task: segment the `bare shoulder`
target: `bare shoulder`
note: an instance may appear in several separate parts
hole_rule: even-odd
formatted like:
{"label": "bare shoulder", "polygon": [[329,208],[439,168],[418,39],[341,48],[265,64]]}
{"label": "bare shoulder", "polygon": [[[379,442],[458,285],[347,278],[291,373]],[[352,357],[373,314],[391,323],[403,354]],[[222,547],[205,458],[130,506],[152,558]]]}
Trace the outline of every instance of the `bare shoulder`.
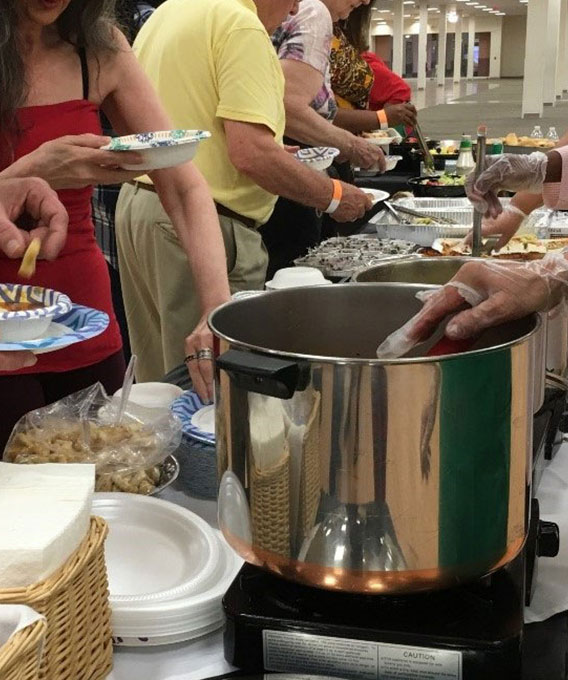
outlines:
{"label": "bare shoulder", "polygon": [[92,51],[89,55],[89,70],[93,77],[91,81],[93,85],[91,96],[100,105],[118,86],[122,79],[128,76],[135,58],[128,40],[118,27],[112,25],[110,29],[111,37],[111,42],[109,46]]}

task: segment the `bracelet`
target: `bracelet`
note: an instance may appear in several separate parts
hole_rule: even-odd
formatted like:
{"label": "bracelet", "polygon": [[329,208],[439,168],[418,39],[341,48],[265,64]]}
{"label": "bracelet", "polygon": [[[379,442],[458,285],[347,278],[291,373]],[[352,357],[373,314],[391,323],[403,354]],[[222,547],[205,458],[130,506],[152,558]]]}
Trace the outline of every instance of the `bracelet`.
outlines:
{"label": "bracelet", "polygon": [[376,111],[377,118],[381,130],[385,130],[388,129],[388,119],[384,109],[381,109]]}
{"label": "bracelet", "polygon": [[341,199],[343,191],[341,183],[339,180],[334,179],[332,180],[333,186],[333,193],[332,198],[328,206],[324,211],[325,213],[332,214],[336,211],[340,204]]}
{"label": "bracelet", "polygon": [[525,219],[527,216],[521,209],[516,206],[510,204],[506,206],[505,211],[512,213]]}

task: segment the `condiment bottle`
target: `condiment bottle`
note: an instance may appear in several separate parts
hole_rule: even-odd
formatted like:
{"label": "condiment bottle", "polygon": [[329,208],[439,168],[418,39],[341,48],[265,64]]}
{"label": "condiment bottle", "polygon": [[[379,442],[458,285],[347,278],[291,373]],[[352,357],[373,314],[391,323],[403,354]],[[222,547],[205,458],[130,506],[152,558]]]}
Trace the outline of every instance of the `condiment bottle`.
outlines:
{"label": "condiment bottle", "polygon": [[542,139],[544,136],[542,132],[541,128],[539,125],[535,125],[532,132],[530,136],[531,138],[535,138]]}
{"label": "condiment bottle", "polygon": [[462,135],[462,141],[461,139],[459,154],[456,165],[456,174],[462,176],[468,175],[474,170],[475,166],[472,149],[472,141],[470,135]]}

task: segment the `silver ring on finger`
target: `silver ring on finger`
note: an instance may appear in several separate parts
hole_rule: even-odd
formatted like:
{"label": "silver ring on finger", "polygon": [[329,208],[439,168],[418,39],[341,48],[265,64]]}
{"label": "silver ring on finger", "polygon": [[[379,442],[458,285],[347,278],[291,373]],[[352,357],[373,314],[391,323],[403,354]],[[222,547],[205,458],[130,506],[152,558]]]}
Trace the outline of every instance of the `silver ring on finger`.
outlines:
{"label": "silver ring on finger", "polygon": [[209,348],[204,348],[200,350],[198,350],[197,355],[196,354],[198,360],[212,360],[214,359],[214,355],[213,351]]}

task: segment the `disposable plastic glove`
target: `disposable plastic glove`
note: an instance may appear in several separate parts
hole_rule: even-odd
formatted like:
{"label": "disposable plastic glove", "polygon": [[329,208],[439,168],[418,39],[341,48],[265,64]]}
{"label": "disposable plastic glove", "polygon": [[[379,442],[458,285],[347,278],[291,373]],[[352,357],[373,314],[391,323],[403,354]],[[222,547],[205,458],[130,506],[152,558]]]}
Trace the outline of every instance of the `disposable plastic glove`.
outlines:
{"label": "disposable plastic glove", "polygon": [[[500,234],[499,240],[494,247],[495,251],[503,248],[517,232],[526,216],[522,211],[514,206],[510,205],[504,208],[502,213],[495,219],[483,219],[482,232],[483,237]],[[464,241],[471,246],[472,240],[472,232],[470,232]]]}
{"label": "disposable plastic glove", "polygon": [[486,217],[497,218],[503,209],[497,195],[498,190],[506,190],[515,192],[524,191],[538,194],[542,192],[548,163],[548,156],[541,152],[535,152],[528,155],[522,154],[507,154],[496,156],[487,156],[486,161],[486,168],[476,182],[472,172],[466,182],[466,192],[475,209],[483,213]]}
{"label": "disposable plastic glove", "polygon": [[[425,303],[421,311],[384,341],[377,349],[377,357],[382,358],[397,358],[403,356],[415,345],[428,339],[444,319],[455,314],[446,327],[446,336],[455,341],[475,336],[487,328],[515,319],[521,318],[529,313],[551,309],[568,295],[568,261],[564,253],[547,255],[543,260],[525,263],[488,261],[473,261],[465,264],[448,284],[434,291],[430,291],[420,296]],[[465,311],[463,305],[470,305]]]}

